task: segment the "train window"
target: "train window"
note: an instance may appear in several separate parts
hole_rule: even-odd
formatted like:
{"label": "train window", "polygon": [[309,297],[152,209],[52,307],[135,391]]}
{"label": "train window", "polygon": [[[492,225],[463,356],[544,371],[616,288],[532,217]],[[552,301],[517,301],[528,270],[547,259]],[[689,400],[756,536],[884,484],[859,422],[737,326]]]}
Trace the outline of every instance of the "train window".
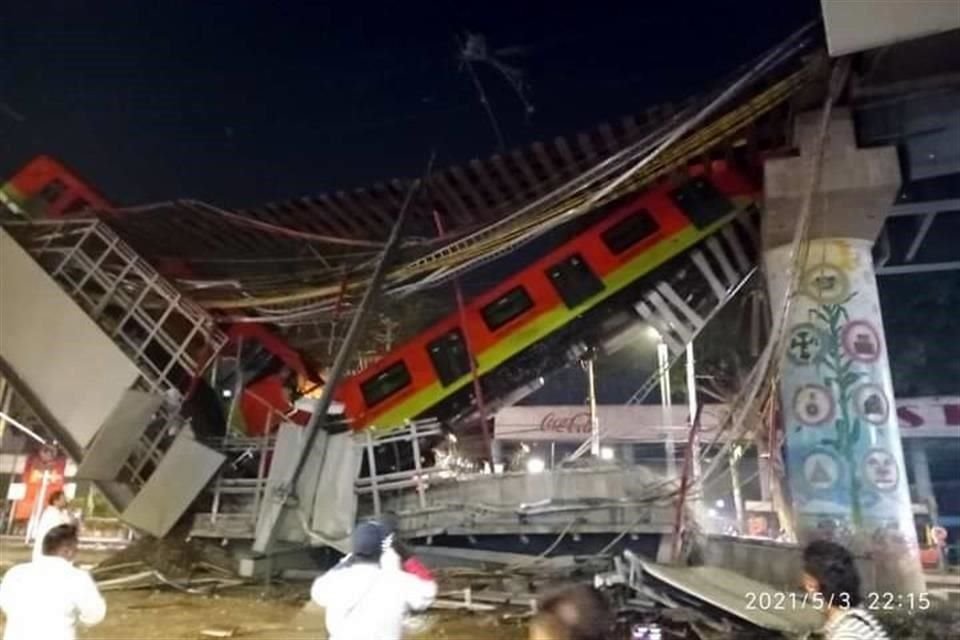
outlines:
{"label": "train window", "polygon": [[565,259],[546,270],[547,276],[567,307],[572,309],[600,291],[604,288],[603,282],[595,275],[580,254],[574,254]]}
{"label": "train window", "polygon": [[441,384],[445,387],[457,380],[471,371],[470,359],[462,331],[458,327],[427,344],[428,353],[440,380]]}
{"label": "train window", "polygon": [[484,307],[481,312],[488,329],[493,331],[503,326],[533,307],[533,302],[529,295],[522,286],[518,286]]}
{"label": "train window", "polygon": [[657,222],[645,208],[631,214],[616,224],[604,231],[601,236],[604,243],[612,253],[617,254],[622,253],[655,233],[659,228]]}
{"label": "train window", "polygon": [[384,370],[372,378],[360,384],[361,391],[368,408],[373,407],[404,388],[410,385],[412,380],[408,369],[404,362],[400,361]]}
{"label": "train window", "polygon": [[44,185],[37,195],[41,199],[47,204],[54,204],[63,194],[67,188],[66,184],[58,178],[54,178]]}
{"label": "train window", "polygon": [[672,191],[670,195],[677,206],[683,210],[697,228],[703,229],[734,210],[733,203],[717,190],[710,181],[702,177],[698,177],[690,180],[682,186]]}

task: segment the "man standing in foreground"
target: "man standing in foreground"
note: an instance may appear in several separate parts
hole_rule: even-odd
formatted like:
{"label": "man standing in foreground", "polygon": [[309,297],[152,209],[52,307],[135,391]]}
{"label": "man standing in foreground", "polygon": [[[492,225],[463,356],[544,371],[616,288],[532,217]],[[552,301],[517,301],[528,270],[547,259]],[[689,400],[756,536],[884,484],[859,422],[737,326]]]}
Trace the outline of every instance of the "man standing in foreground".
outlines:
{"label": "man standing in foreground", "polygon": [[380,523],[366,522],[356,527],[353,537],[353,552],[349,558],[316,580],[311,589],[311,599],[325,609],[327,630],[331,640],[401,640],[403,619],[408,611],[422,611],[431,605],[436,596],[437,585],[429,571],[413,557],[404,562],[404,571],[391,562],[381,567],[386,531]]}
{"label": "man standing in foreground", "polygon": [[0,584],[0,608],[6,616],[5,640],[75,640],[77,621],[88,626],[96,625],[105,618],[106,605],[89,573],[74,567],[72,561],[76,554],[78,545],[77,527],[70,525],[60,525],[51,529],[42,541],[43,556],[31,562],[15,566],[8,571]]}
{"label": "man standing in foreground", "polygon": [[821,540],[809,544],[803,551],[803,574],[802,579],[804,590],[811,594],[815,594],[825,607],[826,623],[822,633],[826,640],[890,640],[880,623],[862,606],[861,579],[853,556],[845,547],[833,542]]}
{"label": "man standing in foreground", "polygon": [[50,495],[48,504],[43,511],[36,527],[33,551],[33,561],[37,560],[43,554],[42,547],[44,538],[49,531],[58,526],[63,525],[75,524],[73,518],[67,509],[67,501],[63,491],[55,491]]}

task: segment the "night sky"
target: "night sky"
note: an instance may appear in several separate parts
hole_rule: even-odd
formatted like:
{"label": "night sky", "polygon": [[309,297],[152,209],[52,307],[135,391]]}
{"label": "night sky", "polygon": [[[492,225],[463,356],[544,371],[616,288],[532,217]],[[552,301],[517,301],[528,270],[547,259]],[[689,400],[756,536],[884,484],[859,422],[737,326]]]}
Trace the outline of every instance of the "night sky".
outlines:
{"label": "night sky", "polygon": [[117,204],[131,204],[190,196],[236,207],[419,174],[432,147],[440,165],[495,153],[497,143],[472,81],[457,59],[460,43],[467,32],[484,34],[490,50],[511,49],[500,61],[523,70],[534,112],[530,116],[503,76],[490,65],[475,66],[509,146],[574,132],[646,107],[700,92],[819,13],[817,0],[656,3],[578,3],[569,11],[560,3],[509,2],[447,3],[86,2],[8,2],[0,11],[0,176],[8,175],[34,155],[47,152],[64,160]]}

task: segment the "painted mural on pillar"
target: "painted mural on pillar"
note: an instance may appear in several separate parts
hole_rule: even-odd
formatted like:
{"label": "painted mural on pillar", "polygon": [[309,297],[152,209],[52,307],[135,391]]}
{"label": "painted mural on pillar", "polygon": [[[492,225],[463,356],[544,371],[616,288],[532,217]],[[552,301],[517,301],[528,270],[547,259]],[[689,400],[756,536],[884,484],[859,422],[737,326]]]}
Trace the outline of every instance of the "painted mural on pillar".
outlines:
{"label": "painted mural on pillar", "polygon": [[869,243],[852,240],[822,240],[812,242],[798,292],[791,309],[781,391],[787,437],[787,464],[798,525],[806,537],[827,537],[884,554],[901,554],[917,545],[892,389]]}

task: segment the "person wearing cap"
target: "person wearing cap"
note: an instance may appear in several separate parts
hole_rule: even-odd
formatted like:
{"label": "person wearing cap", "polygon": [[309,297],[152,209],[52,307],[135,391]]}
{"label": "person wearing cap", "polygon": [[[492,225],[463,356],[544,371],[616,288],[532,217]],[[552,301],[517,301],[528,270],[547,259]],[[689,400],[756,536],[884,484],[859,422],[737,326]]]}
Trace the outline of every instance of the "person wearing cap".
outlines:
{"label": "person wearing cap", "polygon": [[331,640],[401,640],[404,616],[411,611],[422,611],[431,605],[436,596],[438,586],[427,568],[411,557],[404,562],[405,570],[401,570],[393,561],[382,562],[385,547],[392,547],[387,529],[379,522],[364,522],[354,530],[352,553],[333,569],[316,580],[311,589],[311,599],[325,609],[327,631]]}
{"label": "person wearing cap", "polygon": [[387,512],[376,521],[382,528],[385,536],[383,544],[383,550],[380,562],[382,567],[388,567],[402,570],[432,581],[432,573],[415,557],[411,548],[403,539],[399,530],[399,518],[393,512]]}

